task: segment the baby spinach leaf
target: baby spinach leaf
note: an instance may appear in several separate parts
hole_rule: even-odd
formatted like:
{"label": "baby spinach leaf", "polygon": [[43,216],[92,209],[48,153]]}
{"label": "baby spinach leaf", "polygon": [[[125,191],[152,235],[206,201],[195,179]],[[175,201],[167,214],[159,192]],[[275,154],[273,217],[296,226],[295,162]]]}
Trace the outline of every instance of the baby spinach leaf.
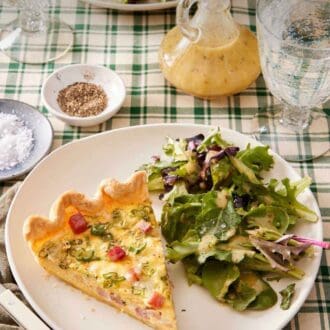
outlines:
{"label": "baby spinach leaf", "polygon": [[229,263],[216,261],[217,260],[207,260],[203,268],[202,273],[202,282],[203,286],[207,288],[213,297],[219,300],[223,300],[223,299],[226,294],[228,290],[230,285],[239,278],[240,274],[239,270],[237,266]]}
{"label": "baby spinach leaf", "polygon": [[230,288],[225,298],[227,303],[231,305],[235,310],[242,311],[246,309],[262,310],[270,307],[274,305],[277,301],[277,296],[273,289],[259,276],[255,272],[251,272],[241,271],[240,277]]}
{"label": "baby spinach leaf", "polygon": [[199,236],[198,235],[195,230],[191,229],[187,233],[182,241],[175,241],[170,244],[166,251],[166,255],[167,259],[174,263],[188,256],[197,252],[200,240]]}
{"label": "baby spinach leaf", "polygon": [[198,226],[197,229],[200,235],[211,234],[215,236],[219,241],[226,241],[230,238],[235,235],[237,227],[241,223],[241,218],[235,211],[232,201],[228,201],[227,206],[223,210],[219,208],[216,204],[216,199],[213,199],[213,208],[208,204],[209,207],[202,210],[202,212],[196,217]]}
{"label": "baby spinach leaf", "polygon": [[196,258],[192,255],[190,255],[182,260],[186,273],[187,278],[188,280],[188,284],[191,285],[194,283],[201,285],[202,283],[201,272],[201,268],[202,270],[203,266],[199,264]]}
{"label": "baby spinach leaf", "polygon": [[176,240],[180,241],[189,230],[194,228],[196,219],[196,214],[200,213],[201,205],[198,195],[183,195],[175,198],[173,206],[168,203],[164,205],[162,215],[161,222],[161,226],[162,232],[168,243],[171,243]]}
{"label": "baby spinach leaf", "polygon": [[248,306],[248,305],[256,299],[256,290],[249,286],[241,280],[239,280],[237,284],[230,292],[227,296],[228,296],[228,298],[224,300],[236,310],[239,311],[244,311]]}

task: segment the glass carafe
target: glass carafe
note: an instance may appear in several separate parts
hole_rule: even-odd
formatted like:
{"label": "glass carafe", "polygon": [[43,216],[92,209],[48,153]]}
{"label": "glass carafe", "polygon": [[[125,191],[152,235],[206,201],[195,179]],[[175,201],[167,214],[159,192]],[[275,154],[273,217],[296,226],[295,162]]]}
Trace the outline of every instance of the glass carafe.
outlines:
{"label": "glass carafe", "polygon": [[[257,79],[260,73],[260,68],[257,43],[255,36],[249,29],[236,23],[230,13],[230,0],[180,0],[177,9],[177,26],[168,32],[161,45],[159,55],[160,66],[167,80],[179,89],[189,94],[204,98],[214,98],[225,95],[231,95],[241,92]],[[191,8],[196,2],[199,8],[191,19],[189,13]]]}

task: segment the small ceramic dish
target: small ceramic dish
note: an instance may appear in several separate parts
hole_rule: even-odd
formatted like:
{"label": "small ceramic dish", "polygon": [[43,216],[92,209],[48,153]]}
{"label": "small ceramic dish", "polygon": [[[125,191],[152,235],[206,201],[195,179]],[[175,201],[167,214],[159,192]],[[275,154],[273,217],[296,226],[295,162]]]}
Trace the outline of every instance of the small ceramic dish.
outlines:
{"label": "small ceramic dish", "polygon": [[[42,99],[44,104],[53,115],[70,125],[85,127],[99,124],[111,118],[121,107],[125,99],[126,93],[126,89],[123,81],[117,73],[110,69],[103,66],[90,65],[86,64],[74,64],[62,67],[51,74],[44,83],[42,89]],[[102,87],[106,94],[108,99],[107,107],[100,113],[94,116],[82,117],[70,116],[62,111],[57,101],[59,91],[76,82],[82,82],[93,83]]]}
{"label": "small ceramic dish", "polygon": [[16,115],[24,124],[28,128],[32,130],[33,140],[33,146],[31,152],[25,160],[8,169],[0,170],[0,181],[3,181],[16,178],[30,171],[49,151],[51,147],[53,139],[53,130],[51,125],[47,118],[40,112],[38,110],[27,104],[22,102],[9,99],[0,99],[0,113]]}

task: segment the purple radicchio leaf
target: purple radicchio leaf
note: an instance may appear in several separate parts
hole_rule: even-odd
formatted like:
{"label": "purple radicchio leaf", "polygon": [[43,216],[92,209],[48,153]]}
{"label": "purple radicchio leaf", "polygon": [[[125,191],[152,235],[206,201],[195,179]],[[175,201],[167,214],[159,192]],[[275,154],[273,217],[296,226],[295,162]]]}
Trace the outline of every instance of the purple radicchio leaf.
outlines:
{"label": "purple radicchio leaf", "polygon": [[165,191],[167,191],[167,192],[171,190],[179,178],[178,176],[174,175],[166,175],[168,176],[164,176],[163,179]]}
{"label": "purple radicchio leaf", "polygon": [[221,151],[222,149],[222,147],[215,144],[213,144],[207,147],[209,148],[206,148],[210,151]]}
{"label": "purple radicchio leaf", "polygon": [[170,172],[172,172],[176,171],[177,168],[175,167],[167,167],[163,169],[162,168],[161,173],[163,178],[167,176],[167,174],[168,176]]}
{"label": "purple radicchio leaf", "polygon": [[307,246],[313,245],[318,246],[325,249],[330,249],[330,243],[326,242],[303,237],[293,234],[289,234],[282,236],[282,237],[275,241],[275,243],[279,243],[283,245],[287,245],[288,241],[292,239],[296,241],[296,242],[303,243],[305,243],[300,246],[309,245]]}
{"label": "purple radicchio leaf", "polygon": [[[275,250],[273,245],[280,245],[278,244],[277,244],[262,240],[254,236],[250,236],[250,240],[257,250],[259,250],[266,258],[269,262],[272,268],[274,269],[278,269],[282,271],[287,272],[289,269],[283,264],[283,260],[274,254]],[[287,253],[286,252],[285,258],[289,257]],[[267,243],[271,243],[271,246],[268,244]]]}
{"label": "purple radicchio leaf", "polygon": [[219,152],[215,153],[214,153],[213,149],[212,151],[214,154],[210,157],[209,158],[209,164],[214,160],[219,161],[225,157],[226,155],[225,150],[220,150]]}
{"label": "purple radicchio leaf", "polygon": [[236,194],[233,194],[233,203],[235,208],[243,208],[243,209],[247,207],[250,200],[250,196],[247,194],[243,194],[245,195],[240,196]]}
{"label": "purple radicchio leaf", "polygon": [[188,144],[187,148],[189,149],[187,150],[196,150],[198,146],[202,143],[205,138],[203,134],[199,134],[197,135],[186,139],[186,140]]}
{"label": "purple radicchio leaf", "polygon": [[240,147],[233,146],[225,148],[225,153],[229,156],[235,156],[240,149],[238,148]]}
{"label": "purple radicchio leaf", "polygon": [[320,241],[308,238],[300,237],[302,236],[293,235],[292,239],[293,239],[298,242],[303,243],[310,245],[318,246],[325,249],[330,249],[330,243],[328,242]]}
{"label": "purple radicchio leaf", "polygon": [[276,241],[277,242],[272,242],[260,239],[254,236],[250,236],[250,240],[253,245],[268,259],[270,263],[273,268],[277,268],[286,272],[288,269],[284,263],[286,261],[291,262],[292,255],[297,256],[306,250],[311,244],[307,243],[296,246],[288,246],[287,243],[289,239],[293,239],[289,235],[285,235],[280,242]]}
{"label": "purple radicchio leaf", "polygon": [[206,158],[206,154],[208,153],[204,152],[200,152],[202,153],[198,153],[197,156],[197,160],[200,167],[203,167],[204,162]]}
{"label": "purple radicchio leaf", "polygon": [[204,163],[203,167],[200,173],[200,177],[205,186],[205,189],[211,189],[213,184],[211,172],[210,167],[208,163]]}

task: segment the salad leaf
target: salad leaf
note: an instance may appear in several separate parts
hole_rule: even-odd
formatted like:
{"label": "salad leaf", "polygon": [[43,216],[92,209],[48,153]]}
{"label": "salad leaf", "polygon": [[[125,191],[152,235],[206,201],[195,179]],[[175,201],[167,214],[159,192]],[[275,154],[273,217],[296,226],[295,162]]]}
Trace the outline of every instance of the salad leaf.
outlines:
{"label": "salad leaf", "polygon": [[265,256],[259,253],[256,253],[252,258],[248,256],[244,258],[240,264],[240,268],[246,270],[251,270],[263,273],[273,273],[278,275],[282,277],[292,277],[296,279],[302,279],[304,275],[304,272],[300,269],[296,267],[293,265],[288,266],[288,270],[287,271],[283,271],[276,267],[275,268],[273,267]]}
{"label": "salad leaf", "polygon": [[185,183],[181,181],[182,182],[177,182],[174,186],[172,190],[171,190],[163,196],[162,200],[165,201],[171,205],[175,204],[174,203],[175,198],[179,196],[188,194]]}
{"label": "salad leaf", "polygon": [[226,157],[215,163],[210,165],[211,174],[213,185],[213,186],[217,187],[221,184],[228,178],[229,178],[233,170],[232,164],[231,163],[227,157]]}
{"label": "salad leaf", "polygon": [[[222,242],[218,244],[217,243],[216,250],[217,248],[217,253],[222,252],[222,253],[227,252],[231,253],[230,254],[228,259],[222,259],[228,261],[235,263],[240,263],[246,256],[250,257],[254,256],[256,252],[253,250],[253,246],[250,242],[248,237],[247,236],[235,235],[235,236],[231,238],[228,242]],[[217,259],[218,259],[218,253],[213,256]]]}
{"label": "salad leaf", "polygon": [[254,227],[262,228],[266,228],[283,234],[287,229],[289,225],[289,217],[283,208],[272,206],[266,206],[262,204],[257,207],[250,210],[245,216],[249,228]]}
{"label": "salad leaf", "polygon": [[[217,203],[217,192],[212,191],[202,195],[184,195],[174,199],[173,207],[167,206],[168,213],[165,209],[162,227],[165,236],[170,244],[167,250],[167,256],[170,261],[175,262],[193,253],[199,256],[198,260],[201,264],[210,256],[216,256],[217,259],[222,260],[228,259],[231,253],[219,251],[214,246],[220,241],[226,241],[235,235],[237,228],[241,221],[241,217],[235,212],[232,201],[228,201],[224,209],[220,208]],[[185,206],[176,206],[183,201]],[[190,204],[185,203],[189,200]]]}
{"label": "salad leaf", "polygon": [[[254,283],[254,287],[258,293],[256,298],[248,307],[248,309],[255,310],[264,310],[273,306],[277,303],[277,296],[275,292],[268,283],[263,280],[259,277],[255,284]],[[255,272],[254,275],[256,275]]]}
{"label": "salad leaf", "polygon": [[250,271],[240,271],[240,276],[238,280],[231,286],[225,298],[227,303],[231,305],[235,310],[242,311],[246,309],[263,310],[269,308],[274,305],[277,301],[277,296],[273,289],[259,276],[255,273]]}
{"label": "salad leaf", "polygon": [[169,247],[167,247],[166,254],[167,258],[172,262],[176,262],[184,258],[189,255],[196,253],[197,253],[199,244],[200,243],[200,239],[196,231],[192,229],[187,232],[187,233],[184,238],[180,241],[175,241],[171,243]]}
{"label": "salad leaf", "polygon": [[232,156],[228,156],[232,164],[237,170],[240,174],[245,176],[251,183],[259,185],[261,183],[257,177],[256,176],[254,171],[246,165],[245,164],[243,161],[238,158]]}
{"label": "salad leaf", "polygon": [[197,285],[202,285],[201,270],[202,267],[198,262],[194,256],[185,257],[182,261],[185,268],[186,274],[188,280],[188,284],[191,285],[194,283],[199,284]]}
{"label": "salad leaf", "polygon": [[187,161],[187,162],[182,165],[179,167],[174,171],[173,170],[173,175],[175,175],[181,178],[184,178],[188,184],[193,184],[197,182],[199,178],[199,174],[201,170],[201,169],[195,157],[196,156],[190,156]]}
{"label": "salad leaf", "polygon": [[232,201],[229,201],[224,209],[219,208],[216,203],[216,199],[217,193],[211,191],[213,199],[206,198],[209,193],[204,195],[206,196],[203,198],[204,204],[204,208],[202,208],[200,213],[196,217],[197,230],[201,236],[206,234],[213,235],[220,241],[226,241],[231,237],[235,235],[237,227],[241,221],[241,217],[235,212]]}
{"label": "salad leaf", "polygon": [[173,171],[177,168],[183,165],[185,162],[180,161],[174,162],[156,160],[152,163],[143,165],[138,169],[146,171],[148,179],[148,187],[149,191],[155,191],[164,190],[165,186],[164,185],[163,175],[164,171],[169,172],[169,171]]}
{"label": "salad leaf", "polygon": [[259,146],[252,148],[251,147],[249,143],[247,147],[245,150],[239,152],[237,156],[237,158],[241,160],[245,165],[254,171],[254,173],[258,175],[262,171],[266,171],[270,170],[274,163],[273,157],[269,154],[269,146]]}
{"label": "salad leaf", "polygon": [[290,307],[292,300],[293,296],[295,292],[295,283],[293,283],[289,285],[284,289],[280,291],[282,298],[282,299],[280,307],[284,310],[290,309],[288,308]]}
{"label": "salad leaf", "polygon": [[313,239],[303,237],[295,235],[292,235],[292,239],[296,240],[295,241],[311,245],[318,246],[325,249],[330,249],[330,243],[328,242],[320,241]]}
{"label": "salad leaf", "polygon": [[218,261],[214,260],[209,260],[204,266],[202,272],[202,283],[204,287],[206,287],[213,297],[219,300],[223,300],[223,299],[226,294],[228,290],[230,285],[239,278],[240,274],[239,270],[237,266],[232,264]]}
{"label": "salad leaf", "polygon": [[250,240],[253,245],[267,258],[273,269],[278,269],[285,272],[289,272],[289,267],[292,263],[292,256],[298,256],[307,249],[311,245],[307,244],[299,246],[290,246],[279,243],[267,241],[261,239],[250,235]]}
{"label": "salad leaf", "polygon": [[200,200],[200,195],[182,195],[174,199],[173,205],[166,203],[163,208],[162,216],[161,221],[162,232],[168,243],[171,243],[176,240],[181,240],[189,230],[194,228],[196,216],[200,211],[202,204]]}
{"label": "salad leaf", "polygon": [[[269,196],[272,200],[272,204],[278,206],[285,208],[290,216],[294,217],[296,220],[301,219],[312,222],[319,220],[317,214],[306,206],[299,202],[296,198],[301,192],[303,188],[309,187],[310,179],[305,178],[296,182],[291,183],[289,179],[285,178],[280,183],[276,179],[272,179],[268,187],[269,191]],[[278,184],[282,186],[279,192],[276,188]]]}
{"label": "salad leaf", "polygon": [[168,137],[167,139],[167,143],[163,146],[163,150],[166,156],[171,157],[175,161],[184,161],[188,160],[188,157],[185,151],[186,151],[187,146],[187,142],[185,139],[173,140],[172,138]]}
{"label": "salad leaf", "polygon": [[197,149],[198,152],[207,151],[210,147],[215,146],[217,146],[223,148],[229,147],[230,145],[227,141],[223,140],[219,129],[212,131],[204,140],[199,146]]}
{"label": "salad leaf", "polygon": [[236,310],[240,312],[243,311],[248,308],[249,304],[253,302],[256,298],[257,294],[256,290],[245,283],[243,279],[243,274],[241,274],[240,278],[237,283],[231,291],[229,295],[228,293],[229,298],[226,299],[226,302],[230,305]]}

